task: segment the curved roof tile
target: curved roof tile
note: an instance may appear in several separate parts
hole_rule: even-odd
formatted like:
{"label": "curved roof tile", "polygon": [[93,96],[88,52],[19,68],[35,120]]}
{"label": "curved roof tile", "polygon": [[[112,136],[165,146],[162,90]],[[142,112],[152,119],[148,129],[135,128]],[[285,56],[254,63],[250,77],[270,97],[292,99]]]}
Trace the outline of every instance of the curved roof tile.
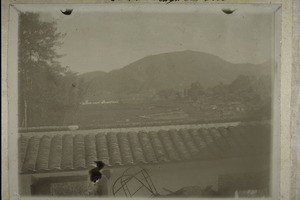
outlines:
{"label": "curved roof tile", "polygon": [[28,144],[30,137],[27,137],[21,136],[18,143],[19,145],[19,155],[20,159],[19,164],[20,170],[22,167],[24,162],[28,147]]}
{"label": "curved roof tile", "polygon": [[139,139],[143,149],[144,155],[145,153],[145,157],[147,161],[147,162],[152,163],[156,163],[157,161],[153,148],[151,143],[150,138],[147,132],[143,131],[142,131],[138,133]]}
{"label": "curved roof tile", "polygon": [[98,160],[100,160],[106,164],[106,165],[110,165],[109,159],[108,144],[106,137],[107,136],[103,133],[98,133],[96,136],[96,146],[97,156]]}
{"label": "curved roof tile", "polygon": [[162,131],[158,131],[160,132],[158,133],[163,143],[167,153],[170,159],[170,160],[174,160],[177,161],[181,160],[180,156],[179,156],[171,139],[168,132],[163,130]]}
{"label": "curved roof tile", "polygon": [[199,153],[199,149],[197,148],[195,143],[193,139],[191,134],[190,134],[189,130],[185,129],[182,129],[178,132],[180,132],[181,136],[182,137],[187,148],[192,157],[194,157]]}
{"label": "curved roof tile", "polygon": [[213,155],[211,155],[212,153],[208,150],[208,146],[205,141],[202,137],[200,133],[200,130],[196,129],[192,129],[189,131],[192,136],[192,137],[195,142],[195,143],[199,150],[199,157],[201,157],[205,159],[210,157]]}
{"label": "curved roof tile", "polygon": [[86,167],[85,152],[85,147],[84,136],[79,134],[78,134],[74,136],[73,144],[74,156],[74,160],[73,164],[74,168],[81,169],[79,168],[84,168]]}
{"label": "curved roof tile", "polygon": [[91,134],[92,135],[87,135],[85,138],[85,145],[86,161],[86,165],[87,167],[91,167],[95,166],[94,160],[95,161],[97,161],[96,142],[95,144],[95,135]]}
{"label": "curved roof tile", "polygon": [[73,136],[70,134],[65,134],[67,135],[63,135],[62,142],[63,147],[62,150],[62,159],[61,168],[64,169],[72,169],[73,167],[73,156],[69,156],[72,155],[73,155],[73,143],[74,145]]}
{"label": "curved roof tile", "polygon": [[170,136],[177,151],[182,159],[186,160],[191,158],[191,156],[187,149],[185,145],[185,143],[181,136],[179,131],[175,130],[170,130],[169,133]]}
{"label": "curved roof tile", "polygon": [[57,170],[61,169],[62,153],[62,136],[60,135],[56,135],[52,138],[51,143],[50,153],[49,160],[49,169],[52,170]]}
{"label": "curved roof tile", "polygon": [[135,132],[130,132],[128,133],[130,144],[132,148],[133,155],[136,163],[146,163],[144,156],[143,150],[139,141],[138,134]]}
{"label": "curved roof tile", "polygon": [[111,132],[109,134],[108,132],[106,138],[107,136],[108,147],[110,158],[110,164],[113,165],[121,165],[122,163],[120,151],[117,135],[117,133]]}
{"label": "curved roof tile", "polygon": [[118,140],[120,148],[120,152],[123,159],[123,163],[126,164],[132,164],[134,163],[133,158],[132,151],[131,153],[131,148],[129,143],[128,136],[126,132],[122,132],[124,133],[118,133]]}
{"label": "curved roof tile", "polygon": [[37,158],[37,161],[36,166],[37,170],[47,170],[49,166],[49,159],[50,153],[51,139],[50,137],[45,135],[45,136],[42,137],[40,141],[40,146]]}
{"label": "curved roof tile", "polygon": [[157,132],[151,131],[147,134],[149,134],[151,143],[152,143],[153,148],[157,158],[158,162],[166,162],[170,160],[168,158],[166,152],[163,146],[162,142],[159,137]]}
{"label": "curved roof tile", "polygon": [[32,136],[34,137],[31,137],[28,143],[28,147],[25,158],[23,165],[23,171],[35,171],[36,169],[36,164],[39,148],[40,141],[40,137],[36,136]]}

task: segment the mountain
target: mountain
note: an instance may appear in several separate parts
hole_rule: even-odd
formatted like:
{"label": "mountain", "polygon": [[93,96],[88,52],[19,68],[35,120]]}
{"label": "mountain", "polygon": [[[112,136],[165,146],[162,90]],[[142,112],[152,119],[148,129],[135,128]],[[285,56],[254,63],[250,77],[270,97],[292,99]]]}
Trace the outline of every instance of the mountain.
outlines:
{"label": "mountain", "polygon": [[111,100],[121,98],[130,95],[152,95],[161,90],[166,89],[171,89],[182,90],[188,88],[192,82],[199,81],[204,88],[215,86],[221,82],[227,84],[231,83],[234,80],[240,75],[258,76],[263,75],[270,74],[271,67],[270,63],[265,63],[261,65],[245,64],[233,64],[213,55],[205,53],[193,51],[182,51],[180,52],[173,52],[147,56],[120,69],[105,73],[106,72],[92,72],[80,75],[80,78],[85,85],[85,94],[84,98],[90,100]]}
{"label": "mountain", "polygon": [[96,79],[101,78],[106,74],[107,74],[107,72],[101,71],[92,71],[94,72],[89,72],[79,75],[79,76],[81,80],[86,82],[86,83],[91,81],[96,78]]}

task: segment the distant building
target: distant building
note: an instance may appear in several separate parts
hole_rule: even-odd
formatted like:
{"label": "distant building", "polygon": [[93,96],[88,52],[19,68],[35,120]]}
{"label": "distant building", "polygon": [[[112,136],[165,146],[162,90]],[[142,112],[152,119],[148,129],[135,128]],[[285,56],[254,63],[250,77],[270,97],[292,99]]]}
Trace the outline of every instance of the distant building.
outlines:
{"label": "distant building", "polygon": [[100,104],[116,104],[120,102],[118,101],[108,101],[104,100],[100,102],[102,103]]}
{"label": "distant building", "polygon": [[85,101],[80,104],[83,105],[88,105],[103,104],[116,104],[120,102],[118,101],[111,100],[109,101],[104,100],[100,101],[92,101],[92,102],[88,100],[85,100]]}
{"label": "distant building", "polygon": [[102,103],[98,101],[94,102],[96,101],[90,102],[89,100],[85,100],[85,101],[79,104],[84,105],[88,105],[99,104]]}

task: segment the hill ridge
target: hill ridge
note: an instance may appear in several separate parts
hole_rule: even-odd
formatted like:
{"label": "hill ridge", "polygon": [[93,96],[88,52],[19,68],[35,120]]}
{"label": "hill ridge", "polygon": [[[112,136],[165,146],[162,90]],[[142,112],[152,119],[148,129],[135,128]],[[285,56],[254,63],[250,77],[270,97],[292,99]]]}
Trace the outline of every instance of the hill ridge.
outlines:
{"label": "hill ridge", "polygon": [[90,100],[116,99],[130,95],[153,95],[160,90],[167,89],[171,89],[182,90],[189,87],[192,82],[198,81],[205,88],[214,86],[222,82],[226,84],[231,82],[240,75],[258,76],[263,75],[270,74],[271,67],[270,62],[262,63],[264,64],[235,63],[228,62],[217,56],[208,53],[189,50],[185,50],[183,51],[178,51],[146,56],[123,67],[109,72],[98,72],[98,74],[91,72],[90,77],[88,74],[80,75],[80,77],[84,84],[89,85],[87,86],[84,98]]}

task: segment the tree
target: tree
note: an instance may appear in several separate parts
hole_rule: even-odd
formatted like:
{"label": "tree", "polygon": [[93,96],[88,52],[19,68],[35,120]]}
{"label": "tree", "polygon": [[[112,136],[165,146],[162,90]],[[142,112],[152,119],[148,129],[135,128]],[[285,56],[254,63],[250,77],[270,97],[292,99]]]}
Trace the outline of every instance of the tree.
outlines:
{"label": "tree", "polygon": [[66,102],[66,93],[67,95],[70,88],[63,87],[65,86],[67,80],[72,79],[72,81],[76,80],[76,75],[66,67],[62,67],[58,61],[61,56],[57,53],[56,48],[62,44],[62,40],[65,35],[57,31],[56,22],[46,22],[40,20],[40,14],[27,12],[19,15],[19,63],[18,67],[19,75],[19,125],[25,127],[57,124],[61,122],[63,117],[64,105]]}
{"label": "tree", "polygon": [[201,96],[202,95],[204,94],[204,90],[200,83],[198,82],[193,82],[192,84],[191,82],[190,88],[187,93],[190,98],[195,101],[196,100],[198,100]]}
{"label": "tree", "polygon": [[168,88],[170,89],[163,89],[158,91],[158,96],[164,99],[174,100],[180,98],[180,92],[179,92],[174,89]]}
{"label": "tree", "polygon": [[215,98],[222,101],[226,101],[229,97],[229,92],[228,85],[221,82],[220,83],[212,88],[212,90],[214,98]]}

